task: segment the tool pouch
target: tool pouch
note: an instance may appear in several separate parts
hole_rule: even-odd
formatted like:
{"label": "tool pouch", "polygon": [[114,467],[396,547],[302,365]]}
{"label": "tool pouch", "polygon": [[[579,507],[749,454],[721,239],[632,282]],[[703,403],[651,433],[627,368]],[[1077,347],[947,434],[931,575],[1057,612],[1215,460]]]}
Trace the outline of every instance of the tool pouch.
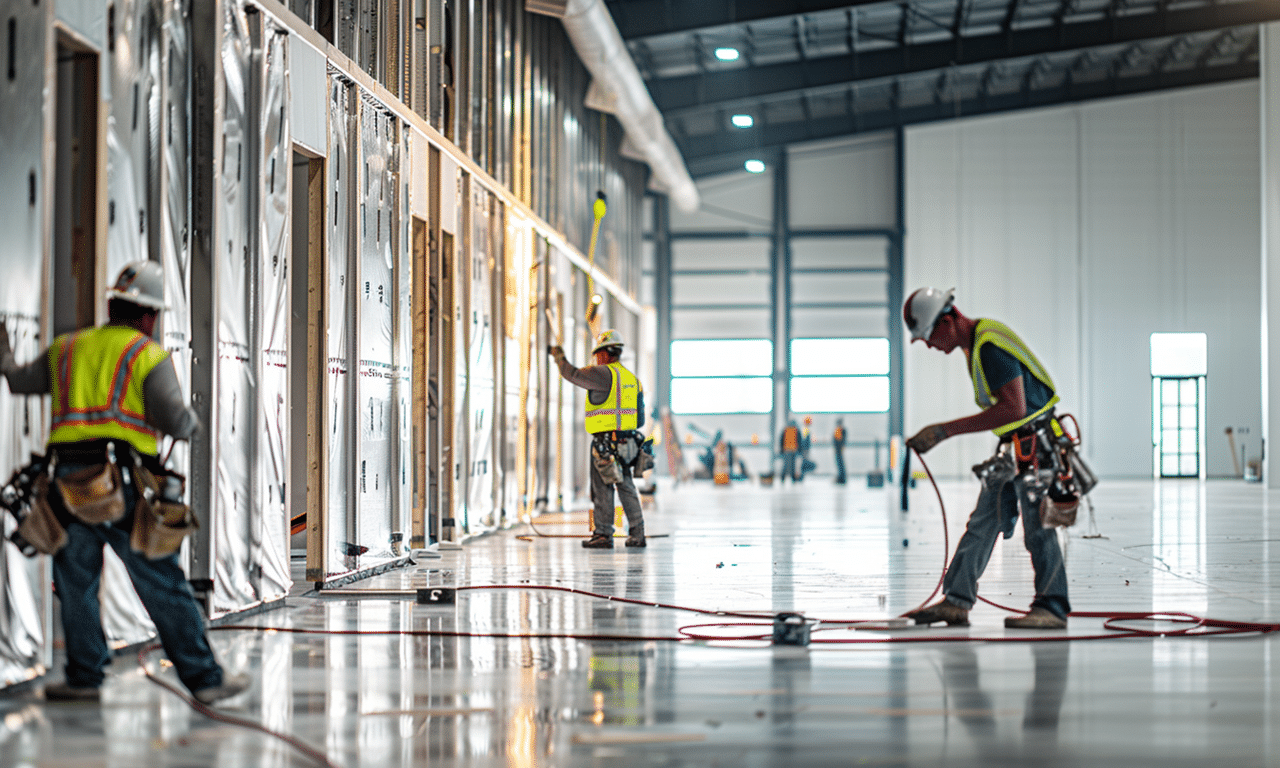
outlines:
{"label": "tool pouch", "polygon": [[591,451],[592,461],[603,482],[611,485],[619,483],[623,480],[622,468],[611,441],[602,437],[598,437],[592,440]]}
{"label": "tool pouch", "polygon": [[118,520],[125,514],[125,506],[121,470],[113,460],[99,465],[94,465],[55,479],[54,483],[68,512],[89,526]]}
{"label": "tool pouch", "polygon": [[68,538],[62,523],[58,520],[49,500],[50,483],[47,475],[42,473],[33,480],[32,491],[27,513],[18,526],[17,535],[38,553],[52,555],[59,551],[67,542]]}
{"label": "tool pouch", "polygon": [[637,478],[642,477],[645,472],[655,467],[655,460],[653,450],[653,441],[650,437],[642,443],[634,463],[632,472],[633,476]]}
{"label": "tool pouch", "polygon": [[138,494],[130,540],[132,549],[150,559],[158,559],[174,554],[181,546],[183,539],[198,529],[198,521],[187,504],[181,502],[185,489],[185,477],[177,473],[166,471],[158,476],[139,463],[135,465],[133,473]]}

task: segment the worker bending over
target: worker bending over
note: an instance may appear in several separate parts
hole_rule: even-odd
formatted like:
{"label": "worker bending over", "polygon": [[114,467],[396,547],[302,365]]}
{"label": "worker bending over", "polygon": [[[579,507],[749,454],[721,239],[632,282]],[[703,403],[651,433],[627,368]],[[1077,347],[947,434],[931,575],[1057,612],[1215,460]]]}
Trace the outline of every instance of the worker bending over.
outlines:
{"label": "worker bending over", "polygon": [[[1008,628],[1065,629],[1070,608],[1064,564],[1055,529],[1043,525],[1039,514],[1041,488],[1029,487],[1027,470],[1037,462],[1040,442],[1031,438],[1052,419],[1059,398],[1049,374],[1014,331],[994,320],[968,318],[953,306],[954,292],[922,287],[911,295],[903,306],[904,320],[913,337],[946,354],[958,348],[964,352],[980,413],[925,427],[906,442],[921,455],[950,436],[992,430],[1000,439],[995,456],[974,468],[982,482],[979,498],[943,580],[943,600],[905,615],[920,625],[943,621],[950,625],[968,625],[968,614],[977,599],[978,581],[986,567],[999,533],[1010,538],[1020,509],[1025,542],[1034,569],[1036,594],[1029,613],[1004,620]],[[1021,437],[1030,447],[1024,456],[1017,448]]]}
{"label": "worker bending over", "polygon": [[567,361],[562,348],[557,345],[549,348],[563,378],[573,384],[587,390],[585,428],[592,436],[590,476],[593,507],[593,532],[590,538],[582,542],[583,547],[595,549],[612,549],[614,528],[614,485],[628,522],[627,547],[646,547],[646,539],[640,500],[631,476],[631,469],[639,455],[643,437],[637,430],[644,425],[643,397],[642,388],[636,376],[619,362],[624,344],[616,330],[603,330],[596,338],[592,351],[596,364],[577,368]]}

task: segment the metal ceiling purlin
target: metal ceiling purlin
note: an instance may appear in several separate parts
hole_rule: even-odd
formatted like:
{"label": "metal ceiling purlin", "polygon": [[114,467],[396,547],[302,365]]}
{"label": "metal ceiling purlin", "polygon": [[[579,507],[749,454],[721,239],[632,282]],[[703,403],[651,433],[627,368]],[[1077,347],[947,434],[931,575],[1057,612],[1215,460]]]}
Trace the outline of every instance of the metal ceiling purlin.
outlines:
{"label": "metal ceiling purlin", "polygon": [[698,0],[694,2],[672,2],[668,0],[605,0],[622,36],[625,40],[763,20],[767,19],[842,9],[879,0],[721,0]]}
{"label": "metal ceiling purlin", "polygon": [[1280,4],[1262,0],[1248,0],[1244,2],[1124,16],[1005,31],[905,46],[906,50],[895,47],[765,65],[647,80],[655,104],[669,120],[684,112],[715,108],[729,109],[732,102],[746,102],[792,92],[986,62],[1111,45],[1126,44],[1280,20]]}

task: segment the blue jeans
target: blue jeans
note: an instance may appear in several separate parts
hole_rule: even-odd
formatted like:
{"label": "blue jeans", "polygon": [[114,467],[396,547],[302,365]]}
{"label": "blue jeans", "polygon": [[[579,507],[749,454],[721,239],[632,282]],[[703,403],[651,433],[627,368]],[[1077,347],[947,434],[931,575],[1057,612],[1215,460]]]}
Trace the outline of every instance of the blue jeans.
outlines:
{"label": "blue jeans", "polygon": [[[112,659],[101,624],[98,594],[104,556],[103,545],[110,545],[125,565],[137,593],[156,626],[161,643],[184,685],[192,692],[223,684],[223,670],[215,659],[205,634],[204,617],[194,598],[176,554],[152,561],[130,549],[131,514],[137,498],[132,482],[124,484],[126,515],[119,522],[90,526],[73,520],[67,527],[68,543],[53,558],[54,583],[60,601],[67,656],[66,682],[73,687],[99,687],[104,679],[103,669]],[[87,466],[82,464],[59,464],[55,473],[60,477]]]}
{"label": "blue jeans", "polygon": [[1062,619],[1070,612],[1064,561],[1055,530],[1041,525],[1037,506],[1018,502],[1026,497],[1022,474],[1017,474],[1012,480],[984,483],[976,505],[944,578],[943,591],[948,602],[968,610],[975,604],[978,592],[978,581],[987,565],[999,534],[1011,535],[1017,516],[1021,510],[1025,546],[1030,555],[1035,577],[1036,596],[1031,607],[1043,607]]}

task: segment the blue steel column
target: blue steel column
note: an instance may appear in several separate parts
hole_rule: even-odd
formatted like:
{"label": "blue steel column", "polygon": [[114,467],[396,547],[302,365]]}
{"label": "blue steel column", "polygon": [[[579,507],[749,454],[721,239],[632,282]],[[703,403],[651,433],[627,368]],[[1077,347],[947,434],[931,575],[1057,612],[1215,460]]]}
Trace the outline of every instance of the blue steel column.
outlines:
{"label": "blue steel column", "polygon": [[670,385],[671,381],[670,350],[673,332],[672,327],[672,256],[669,199],[666,195],[654,195],[653,224],[655,286],[655,304],[657,325],[655,359],[654,400],[651,407],[659,410],[670,406]]}
{"label": "blue steel column", "polygon": [[774,403],[770,420],[770,434],[771,456],[776,457],[778,433],[790,418],[789,402],[790,386],[790,353],[792,288],[789,207],[789,172],[786,151],[782,149],[772,161],[773,171],[772,243],[770,268],[771,314],[771,331],[774,348],[774,370],[773,379]]}
{"label": "blue steel column", "polygon": [[[887,333],[890,345],[890,381],[889,436],[903,435],[904,423],[904,387],[903,352],[904,340],[903,329],[899,316],[904,299],[905,177],[905,163],[904,130],[899,126],[895,131],[895,226],[890,241],[888,257],[888,286],[887,295],[889,312]],[[909,466],[904,445],[902,460],[902,490],[901,509],[905,511],[908,507],[907,491],[909,484]]]}

